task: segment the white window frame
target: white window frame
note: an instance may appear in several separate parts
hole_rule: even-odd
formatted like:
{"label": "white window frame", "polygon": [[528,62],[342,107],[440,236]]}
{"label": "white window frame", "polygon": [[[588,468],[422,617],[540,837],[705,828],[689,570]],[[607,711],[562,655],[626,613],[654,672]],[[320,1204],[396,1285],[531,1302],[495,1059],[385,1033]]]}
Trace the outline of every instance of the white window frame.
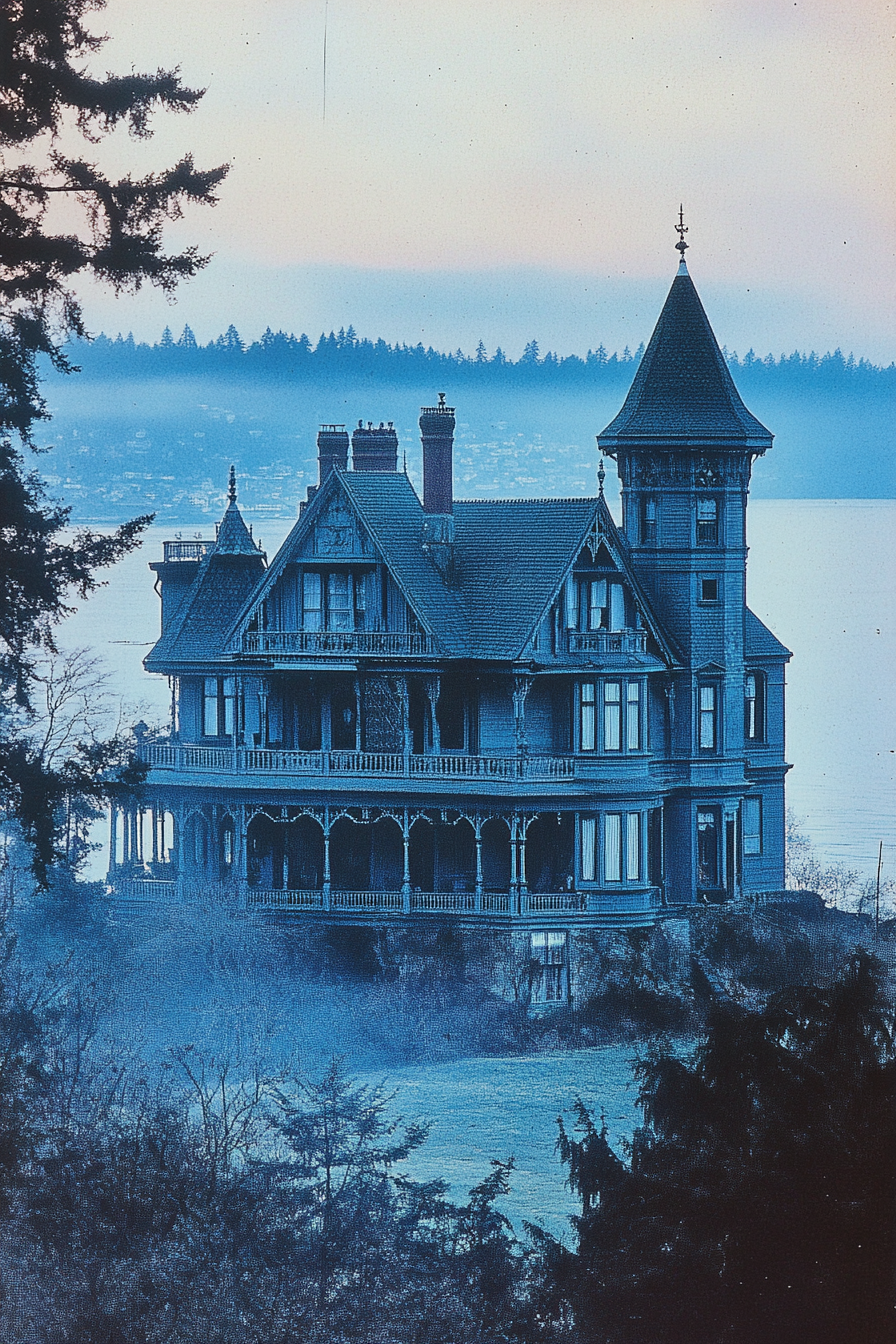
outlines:
{"label": "white window frame", "polygon": [[583,882],[595,882],[598,878],[598,818],[594,815],[580,817],[580,866],[581,878]]}
{"label": "white window frame", "polygon": [[597,691],[598,683],[591,681],[578,683],[578,711],[579,750],[585,752],[593,752],[597,750]]}
{"label": "white window frame", "polygon": [[623,712],[621,680],[606,680],[602,683],[603,689],[602,699],[603,705],[603,748],[605,752],[620,753],[622,749],[622,720]]}
{"label": "white window frame", "polygon": [[623,870],[622,840],[623,834],[622,818],[623,814],[618,812],[605,812],[603,816],[603,878],[606,883],[621,883]]}

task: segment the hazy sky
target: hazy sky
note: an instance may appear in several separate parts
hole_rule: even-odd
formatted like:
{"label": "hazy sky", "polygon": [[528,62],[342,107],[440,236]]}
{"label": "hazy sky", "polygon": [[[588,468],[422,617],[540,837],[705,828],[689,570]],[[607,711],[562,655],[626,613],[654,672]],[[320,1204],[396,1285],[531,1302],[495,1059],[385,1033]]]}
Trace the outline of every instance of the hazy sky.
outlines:
{"label": "hazy sky", "polygon": [[563,352],[646,340],[676,265],[674,221],[684,201],[692,271],[721,341],[741,351],[843,348],[885,363],[894,358],[894,79],[896,75],[896,4],[881,0],[540,0],[112,0],[97,20],[113,37],[95,63],[99,70],[181,65],[185,80],[209,91],[193,117],[166,117],[151,142],[135,146],[116,132],[111,153],[141,172],[191,148],[200,164],[233,163],[216,211],[191,211],[173,234],[217,253],[206,273],[183,290],[173,308],[157,295],[117,301],[87,294],[92,326],[155,338],[166,321],[178,332],[186,320],[204,340],[231,321],[254,338],[268,324],[312,335],[353,322],[360,333],[471,350],[479,338],[516,356],[530,337]]}

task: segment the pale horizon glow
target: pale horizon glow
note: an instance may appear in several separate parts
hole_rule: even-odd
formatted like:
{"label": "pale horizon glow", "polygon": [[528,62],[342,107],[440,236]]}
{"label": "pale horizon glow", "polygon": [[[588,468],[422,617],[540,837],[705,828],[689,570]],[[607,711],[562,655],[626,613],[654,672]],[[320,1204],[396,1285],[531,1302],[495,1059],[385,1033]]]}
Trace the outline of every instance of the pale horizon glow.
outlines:
{"label": "pale horizon glow", "polygon": [[[677,262],[673,224],[684,201],[692,271],[721,341],[742,352],[843,349],[884,364],[893,360],[893,252],[895,11],[887,0],[857,0],[847,9],[828,0],[631,1],[625,7],[602,0],[445,0],[437,7],[401,0],[180,0],[112,0],[93,22],[112,36],[93,64],[96,70],[181,66],[185,81],[208,89],[194,116],[161,118],[154,139],[136,144],[117,132],[108,148],[121,167],[143,173],[191,149],[198,164],[233,163],[216,210],[190,210],[171,236],[217,254],[206,271],[169,304],[157,293],[119,299],[85,290],[89,325],[150,340],[187,322],[206,340],[231,322],[252,339],[268,324],[311,335],[352,323],[363,334],[470,351],[480,338],[515,355],[529,338],[565,353],[603,344],[618,349],[647,339]],[[326,120],[323,116],[324,15],[327,22]]]}

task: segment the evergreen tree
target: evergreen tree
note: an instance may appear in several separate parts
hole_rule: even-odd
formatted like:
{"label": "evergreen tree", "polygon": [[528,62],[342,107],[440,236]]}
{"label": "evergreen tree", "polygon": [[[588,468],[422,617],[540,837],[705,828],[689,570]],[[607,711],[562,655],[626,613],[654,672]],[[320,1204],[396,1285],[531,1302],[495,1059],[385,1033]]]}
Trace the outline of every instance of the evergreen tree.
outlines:
{"label": "evergreen tree", "polygon": [[749,1011],[730,1003],[715,1004],[705,1039],[691,1060],[661,1051],[639,1066],[645,1127],[635,1135],[629,1166],[619,1159],[580,1102],[575,1135],[560,1129],[559,1151],[581,1203],[576,1256],[554,1253],[554,1282],[575,1313],[579,1338],[592,1344],[750,1344],[778,1338],[792,1344],[885,1344],[893,1338],[896,1250],[896,1068],[892,1008],[884,998],[882,968],[866,953],[857,953],[834,985],[792,988],[769,999],[762,1011]]}
{"label": "evergreen tree", "polygon": [[[184,201],[211,202],[227,168],[199,171],[188,154],[170,169],[139,178],[109,179],[93,161],[95,143],[122,123],[139,139],[150,135],[150,117],[155,110],[190,111],[202,92],[183,87],[176,71],[96,78],[86,66],[105,40],[84,27],[85,14],[101,6],[94,0],[8,0],[0,9],[0,50],[3,54],[0,106],[0,565],[4,580],[0,591],[0,804],[8,816],[29,816],[28,829],[37,846],[37,871],[42,877],[54,848],[53,798],[58,786],[15,733],[14,715],[28,710],[35,650],[53,648],[53,626],[66,614],[71,593],[86,597],[97,584],[96,571],[132,549],[149,518],[134,519],[109,537],[81,531],[66,539],[69,509],[48,499],[39,476],[27,468],[24,453],[34,446],[34,427],[48,412],[39,391],[38,360],[45,356],[58,371],[71,371],[64,343],[87,335],[73,284],[88,275],[121,291],[135,291],[148,282],[169,292],[206,263],[195,247],[171,254],[163,250],[163,220],[180,215]],[[67,154],[62,133],[73,122],[90,146],[90,159]],[[55,232],[50,205],[61,197],[72,204],[66,233]]]}

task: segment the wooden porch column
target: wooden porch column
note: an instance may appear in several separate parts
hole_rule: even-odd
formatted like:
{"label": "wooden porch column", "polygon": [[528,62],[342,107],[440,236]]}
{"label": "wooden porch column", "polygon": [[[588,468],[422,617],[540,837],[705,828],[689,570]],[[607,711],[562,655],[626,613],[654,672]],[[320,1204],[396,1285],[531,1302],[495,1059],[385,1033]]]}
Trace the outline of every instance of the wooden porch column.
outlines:
{"label": "wooden porch column", "polygon": [[521,909],[524,901],[528,894],[526,868],[526,842],[529,822],[524,818],[520,820],[519,851],[519,886]]}
{"label": "wooden porch column", "polygon": [[510,883],[510,894],[513,913],[518,913],[519,890],[518,871],[518,816],[515,811],[511,817],[510,840],[510,858],[511,862]]}
{"label": "wooden porch column", "polygon": [[527,698],[532,686],[534,678],[530,673],[514,672],[513,698],[516,747],[518,756],[523,757],[527,754],[528,748],[525,719],[525,707]]}
{"label": "wooden porch column", "polygon": [[331,880],[330,857],[330,832],[331,826],[329,809],[327,805],[324,810],[323,832],[324,836],[324,858],[322,892],[323,908],[327,910],[331,909]]}
{"label": "wooden porch column", "polygon": [[151,861],[154,868],[159,864],[158,810],[154,802],[151,807],[152,842],[151,845]]}
{"label": "wooden porch column", "polygon": [[411,905],[411,891],[409,851],[410,843],[410,830],[409,809],[405,807],[403,813],[402,829],[403,837],[403,874],[401,891],[403,912],[409,913]]}
{"label": "wooden porch column", "polygon": [[436,674],[425,676],[424,683],[430,710],[431,738],[431,753],[438,756],[441,752],[440,729],[437,716],[437,707],[440,696],[440,676]]}
{"label": "wooden porch column", "polygon": [[476,866],[474,908],[475,912],[481,912],[482,906],[483,884],[482,851],[482,818],[477,814],[474,823]]}
{"label": "wooden porch column", "polygon": [[117,828],[118,808],[113,800],[110,804],[110,827],[109,850],[109,874],[110,880],[114,875],[117,865]]}

